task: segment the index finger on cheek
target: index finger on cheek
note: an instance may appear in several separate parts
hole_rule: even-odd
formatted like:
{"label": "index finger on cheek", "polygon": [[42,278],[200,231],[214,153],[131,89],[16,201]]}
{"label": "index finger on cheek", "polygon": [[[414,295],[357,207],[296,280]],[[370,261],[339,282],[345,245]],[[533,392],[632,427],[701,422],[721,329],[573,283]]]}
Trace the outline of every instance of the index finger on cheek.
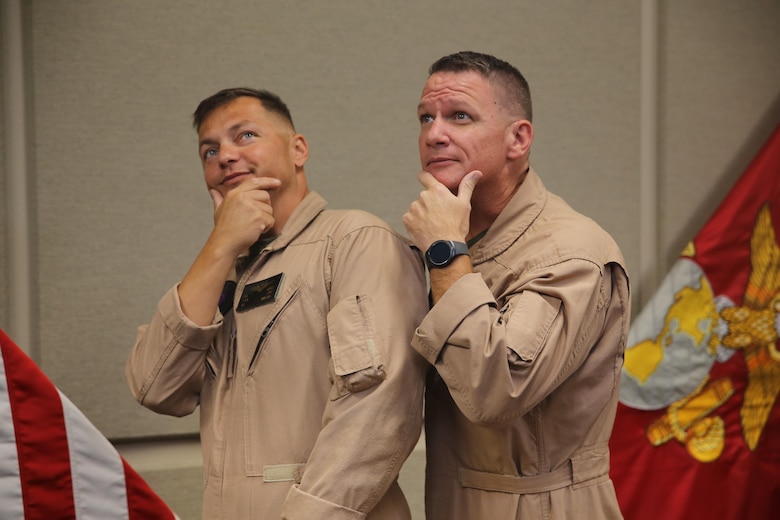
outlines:
{"label": "index finger on cheek", "polygon": [[271,177],[252,177],[252,182],[257,189],[272,189],[281,186],[281,180]]}
{"label": "index finger on cheek", "polygon": [[418,180],[424,187],[429,188],[439,183],[431,173],[424,170],[421,170],[417,175]]}

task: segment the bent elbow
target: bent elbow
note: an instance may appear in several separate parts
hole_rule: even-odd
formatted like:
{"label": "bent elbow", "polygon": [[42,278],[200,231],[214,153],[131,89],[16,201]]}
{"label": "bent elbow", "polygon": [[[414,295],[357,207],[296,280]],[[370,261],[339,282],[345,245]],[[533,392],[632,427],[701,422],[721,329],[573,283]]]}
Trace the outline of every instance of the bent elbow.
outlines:
{"label": "bent elbow", "polygon": [[198,394],[185,392],[184,389],[177,389],[172,388],[166,389],[160,388],[154,384],[144,383],[135,378],[132,372],[128,370],[126,376],[129,388],[134,399],[142,406],[156,413],[178,417],[182,417],[193,413],[199,402],[199,398]]}
{"label": "bent elbow", "polygon": [[159,414],[177,417],[183,417],[192,414],[197,406],[197,400],[192,401],[173,395],[165,397],[159,396],[150,396],[148,392],[147,394],[136,398],[139,404],[152,411]]}

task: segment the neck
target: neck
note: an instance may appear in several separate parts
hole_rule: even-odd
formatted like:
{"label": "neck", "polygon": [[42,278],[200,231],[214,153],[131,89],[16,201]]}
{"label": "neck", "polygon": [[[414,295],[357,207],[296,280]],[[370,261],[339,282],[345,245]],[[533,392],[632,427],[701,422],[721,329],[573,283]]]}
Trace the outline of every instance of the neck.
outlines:
{"label": "neck", "polygon": [[299,171],[294,183],[293,183],[285,189],[275,192],[271,192],[271,202],[273,210],[274,222],[273,227],[266,232],[269,234],[278,236],[283,228],[286,222],[300,203],[305,198],[309,191],[305,176],[302,171]]}
{"label": "neck", "polygon": [[466,238],[468,240],[490,227],[506,206],[523,183],[529,171],[529,167],[526,167],[520,174],[515,176],[515,180],[511,182],[507,182],[493,190],[483,188],[481,191],[479,183],[474,191],[471,202],[472,206],[472,210],[470,215],[469,230]]}

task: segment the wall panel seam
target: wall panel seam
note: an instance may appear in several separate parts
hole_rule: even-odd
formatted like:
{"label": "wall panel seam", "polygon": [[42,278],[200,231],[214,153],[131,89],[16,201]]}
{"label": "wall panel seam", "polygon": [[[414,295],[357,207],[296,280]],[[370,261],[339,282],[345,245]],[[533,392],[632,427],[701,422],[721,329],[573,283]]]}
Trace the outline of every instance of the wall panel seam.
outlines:
{"label": "wall panel seam", "polygon": [[639,281],[633,286],[638,288],[638,300],[641,305],[647,303],[656,290],[659,278],[658,267],[659,250],[658,229],[659,214],[658,205],[658,121],[659,117],[658,108],[658,41],[659,21],[657,0],[642,0],[640,20],[641,29],[640,56],[640,110],[639,221]]}

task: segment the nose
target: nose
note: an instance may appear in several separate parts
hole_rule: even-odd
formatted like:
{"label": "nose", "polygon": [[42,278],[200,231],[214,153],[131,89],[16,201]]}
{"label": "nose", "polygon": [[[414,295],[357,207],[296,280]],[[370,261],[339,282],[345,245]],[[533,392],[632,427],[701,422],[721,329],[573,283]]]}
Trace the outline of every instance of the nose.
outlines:
{"label": "nose", "polygon": [[422,130],[423,138],[426,145],[434,147],[442,145],[446,145],[449,141],[449,137],[447,133],[445,123],[442,119],[437,117],[431,122],[423,127]]}
{"label": "nose", "polygon": [[219,154],[218,154],[220,165],[224,167],[237,161],[239,157],[238,147],[237,147],[231,143],[222,143],[219,148]]}

